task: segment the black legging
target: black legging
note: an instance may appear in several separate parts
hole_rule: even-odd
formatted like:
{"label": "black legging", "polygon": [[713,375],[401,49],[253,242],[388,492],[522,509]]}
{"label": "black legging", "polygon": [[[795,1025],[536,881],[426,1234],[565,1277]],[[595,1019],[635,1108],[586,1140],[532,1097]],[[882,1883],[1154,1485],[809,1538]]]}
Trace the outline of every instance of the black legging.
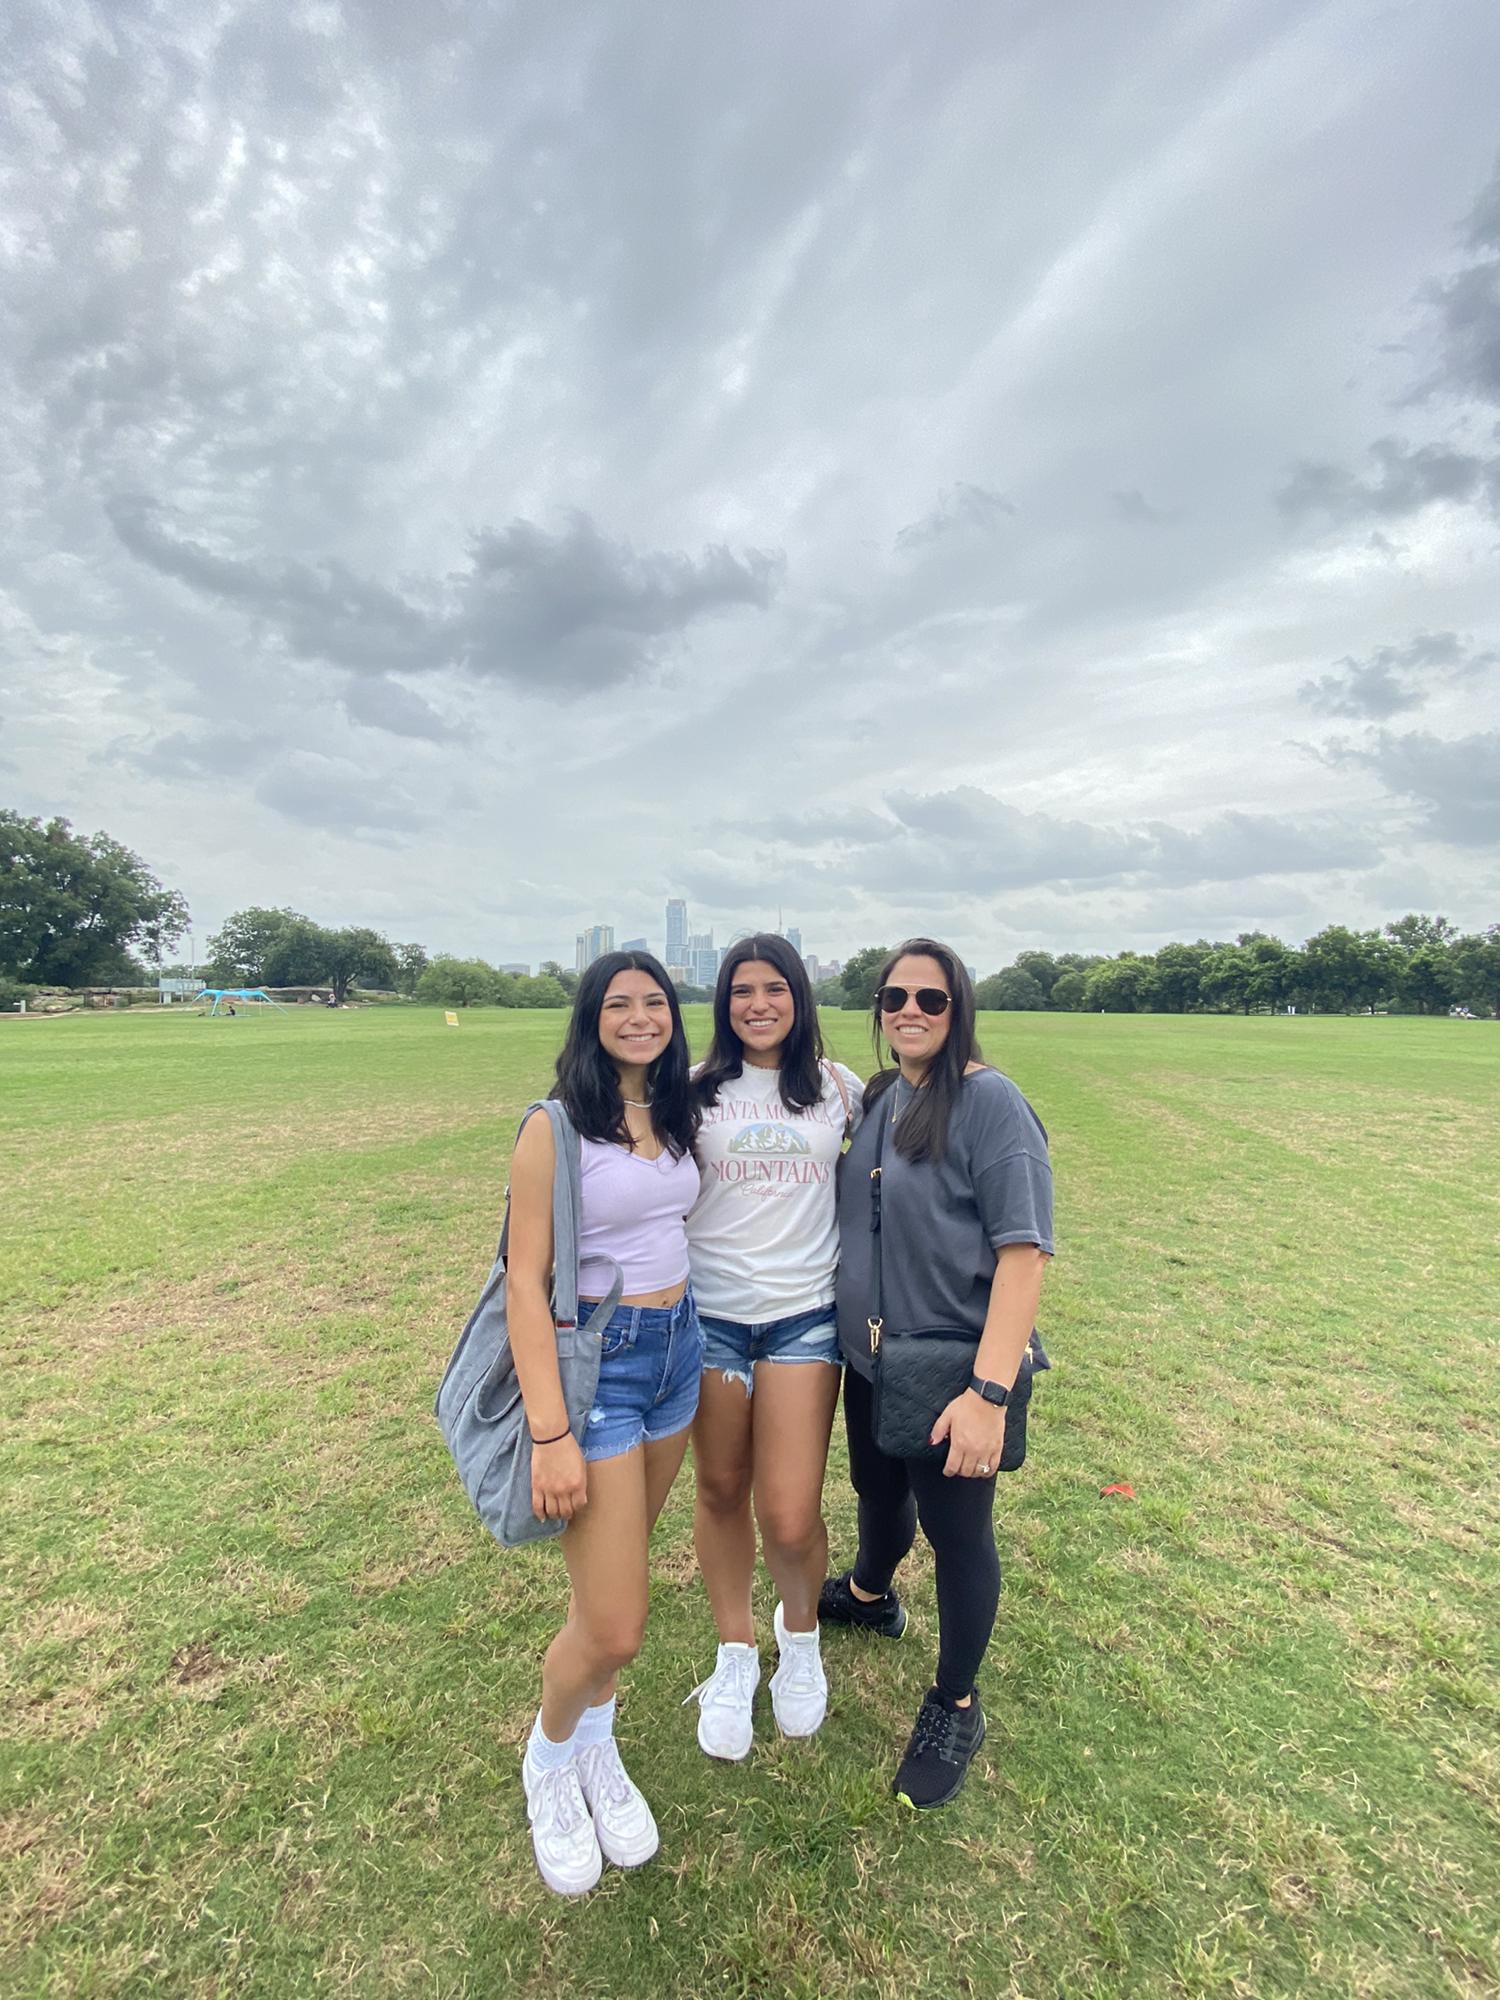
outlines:
{"label": "black legging", "polygon": [[1001,1580],[992,1522],[995,1480],[945,1476],[941,1459],[934,1463],[891,1458],[878,1449],[873,1434],[873,1386],[847,1366],[844,1373],[844,1412],[852,1481],[858,1497],[859,1545],[852,1578],[866,1592],[883,1595],[914,1542],[918,1521],[934,1552],[939,1616],[939,1651],[936,1680],[939,1692],[960,1701],[972,1692],[995,1623]]}

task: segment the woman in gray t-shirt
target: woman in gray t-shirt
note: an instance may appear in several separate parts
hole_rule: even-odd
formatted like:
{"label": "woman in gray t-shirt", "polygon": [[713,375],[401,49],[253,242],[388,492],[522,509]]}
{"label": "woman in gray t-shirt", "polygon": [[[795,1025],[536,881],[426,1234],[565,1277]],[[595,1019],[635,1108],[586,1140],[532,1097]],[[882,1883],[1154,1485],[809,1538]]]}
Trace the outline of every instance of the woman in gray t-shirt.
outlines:
{"label": "woman in gray t-shirt", "polygon": [[[980,1062],[971,982],[954,952],[929,938],[902,945],[884,964],[876,988],[876,1022],[896,1061],[865,1088],[865,1119],[841,1165],[837,1320],[846,1369],[844,1403],[851,1473],[859,1501],[859,1549],[852,1568],[823,1586],[820,1619],[900,1636],[907,1616],[890,1585],[920,1526],[934,1551],[939,1614],[939,1663],[892,1789],[910,1806],[936,1807],[956,1796],[986,1729],[975,1680],[994,1625],[1000,1582],[991,1511],[1011,1392],[1030,1388],[1027,1355],[1045,1263],[1053,1252],[1051,1175],[1045,1131],[1014,1082]],[[968,1330],[977,1344],[971,1383],[936,1415],[930,1442],[948,1449],[936,1460],[893,1458],[876,1445],[869,1321],[879,1318],[887,1329]],[[872,1229],[872,1172],[879,1165],[879,1238]]]}

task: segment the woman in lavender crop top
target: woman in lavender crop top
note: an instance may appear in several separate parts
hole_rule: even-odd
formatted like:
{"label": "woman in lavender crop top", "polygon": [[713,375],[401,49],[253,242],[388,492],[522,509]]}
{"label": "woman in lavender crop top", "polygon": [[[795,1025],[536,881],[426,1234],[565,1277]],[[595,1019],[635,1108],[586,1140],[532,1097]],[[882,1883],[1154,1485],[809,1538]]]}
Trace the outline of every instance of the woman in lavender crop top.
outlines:
{"label": "woman in lavender crop top", "polygon": [[692,1150],[698,1119],[684,1030],[674,989],[661,965],[645,952],[614,952],[595,960],[581,978],[553,1090],[581,1140],[580,1317],[610,1291],[615,1264],[624,1275],[622,1300],[604,1328],[598,1390],[580,1442],[572,1437],[561,1388],[551,1306],[553,1139],[550,1122],[535,1116],[523,1127],[513,1159],[507,1284],[510,1334],[532,1439],[532,1496],[535,1513],[567,1522],[561,1540],[572,1592],[570,1610],[544,1659],[541,1704],[525,1754],[523,1780],[539,1871],[555,1893],[579,1895],[596,1885],[603,1861],[638,1866],[656,1853],[659,1835],[650,1809],[622,1766],[613,1738],[615,1680],[640,1649],[648,1605],[648,1538],[683,1460],[699,1392],[704,1342],[688,1280],[685,1219],[701,1188]]}

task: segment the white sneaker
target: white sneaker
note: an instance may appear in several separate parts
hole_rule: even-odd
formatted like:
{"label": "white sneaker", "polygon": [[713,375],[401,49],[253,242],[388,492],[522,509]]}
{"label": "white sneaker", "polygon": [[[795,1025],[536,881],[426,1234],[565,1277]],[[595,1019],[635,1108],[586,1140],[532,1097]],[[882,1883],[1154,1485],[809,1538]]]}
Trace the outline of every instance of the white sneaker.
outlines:
{"label": "white sneaker", "polygon": [[743,1760],[751,1746],[753,1733],[752,1714],[753,1695],[761,1677],[758,1655],[753,1645],[734,1642],[719,1644],[715,1672],[686,1698],[683,1705],[697,1697],[701,1708],[697,1734],[701,1748],[712,1757],[730,1761]]}
{"label": "white sneaker", "polygon": [[584,1894],[598,1883],[602,1870],[602,1853],[581,1787],[576,1760],[551,1771],[536,1770],[528,1753],[523,1762],[522,1773],[537,1865],[544,1881],[556,1894],[572,1896]]}
{"label": "white sneaker", "polygon": [[654,1818],[643,1796],[624,1769],[613,1737],[580,1750],[575,1766],[583,1796],[591,1812],[599,1848],[607,1860],[619,1867],[641,1866],[657,1852],[660,1837]]}
{"label": "white sneaker", "polygon": [[783,1606],[777,1603],[774,1619],[775,1634],[780,1652],[779,1663],[770,1683],[773,1712],[780,1732],[787,1737],[806,1737],[815,1734],[826,1717],[828,1686],[820,1655],[820,1637],[818,1627],[807,1633],[790,1633],[784,1625]]}

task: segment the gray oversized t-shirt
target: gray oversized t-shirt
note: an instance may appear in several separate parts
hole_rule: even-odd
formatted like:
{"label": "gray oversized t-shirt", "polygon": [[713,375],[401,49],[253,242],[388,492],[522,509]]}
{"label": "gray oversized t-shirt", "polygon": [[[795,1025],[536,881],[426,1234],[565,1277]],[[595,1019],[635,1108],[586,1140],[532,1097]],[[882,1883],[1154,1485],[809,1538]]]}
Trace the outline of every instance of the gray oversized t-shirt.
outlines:
{"label": "gray oversized t-shirt", "polygon": [[838,1198],[840,1261],[837,1283],[837,1317],[841,1349],[848,1364],[867,1377],[871,1374],[867,1321],[876,1311],[869,1173],[875,1162],[880,1122],[897,1120],[886,1132],[882,1171],[881,1231],[885,1324],[897,1328],[963,1327],[982,1333],[999,1247],[1028,1242],[1052,1255],[1052,1181],[1045,1131],[1019,1088],[999,1071],[984,1068],[965,1077],[952,1115],[943,1159],[913,1163],[902,1156],[895,1143],[900,1117],[915,1093],[902,1078],[880,1095],[867,1113],[840,1166]]}

